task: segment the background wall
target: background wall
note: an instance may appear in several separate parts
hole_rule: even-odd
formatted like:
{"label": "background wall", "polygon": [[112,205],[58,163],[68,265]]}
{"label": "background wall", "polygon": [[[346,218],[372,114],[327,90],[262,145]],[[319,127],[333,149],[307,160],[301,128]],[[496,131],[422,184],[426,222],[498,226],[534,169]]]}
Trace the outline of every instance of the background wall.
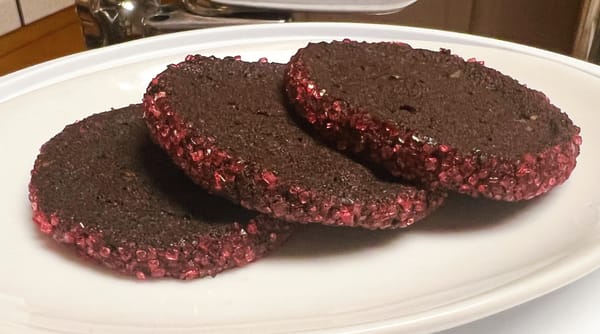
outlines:
{"label": "background wall", "polygon": [[23,25],[31,23],[39,19],[54,13],[67,7],[74,5],[74,0],[0,0],[0,35],[17,29]]}

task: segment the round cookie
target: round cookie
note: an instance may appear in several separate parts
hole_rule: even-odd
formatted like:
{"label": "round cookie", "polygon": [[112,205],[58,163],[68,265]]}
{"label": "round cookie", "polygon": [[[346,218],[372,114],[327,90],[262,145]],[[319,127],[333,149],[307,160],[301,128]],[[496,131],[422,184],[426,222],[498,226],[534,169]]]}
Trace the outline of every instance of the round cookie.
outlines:
{"label": "round cookie", "polygon": [[284,242],[291,234],[293,226],[246,210],[220,198],[211,196],[190,181],[151,140],[138,105],[95,115],[67,127],[43,146],[32,171],[30,187],[30,198],[34,214],[33,219],[42,232],[78,251],[82,255],[111,269],[142,279],[154,277],[171,277],[179,279],[190,279],[214,275],[226,269],[244,265],[261,257]]}
{"label": "round cookie", "polygon": [[439,52],[412,48],[403,43],[360,43],[346,40],[342,42],[310,44],[293,56],[286,70],[286,90],[290,101],[299,115],[308,121],[324,139],[335,143],[337,147],[383,167],[397,176],[476,197],[481,196],[498,200],[515,201],[533,198],[564,182],[575,167],[581,141],[579,128],[540,92],[525,87],[515,80],[472,59],[466,61],[444,49]]}
{"label": "round cookie", "polygon": [[426,216],[443,202],[446,194],[439,192],[429,192],[421,188],[380,178],[369,169],[320,143],[302,128],[287,110],[282,81],[284,65],[262,62],[248,63],[232,58],[218,59],[213,57],[189,56],[184,62],[171,66],[152,81],[144,98],[145,118],[155,139],[193,180],[212,193],[223,196],[246,207],[289,221],[305,223],[313,222],[341,226],[359,226],[370,229],[379,229],[404,227]]}

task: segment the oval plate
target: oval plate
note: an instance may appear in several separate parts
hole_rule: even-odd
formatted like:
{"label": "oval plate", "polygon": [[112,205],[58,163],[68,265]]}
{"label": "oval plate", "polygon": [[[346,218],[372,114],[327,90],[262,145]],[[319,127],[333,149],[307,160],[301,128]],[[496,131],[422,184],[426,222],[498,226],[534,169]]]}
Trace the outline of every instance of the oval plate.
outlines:
{"label": "oval plate", "polygon": [[[549,292],[591,272],[600,265],[600,234],[598,214],[600,194],[597,190],[600,158],[592,149],[600,147],[600,118],[597,112],[597,95],[600,90],[600,69],[593,65],[541,50],[474,36],[412,28],[376,25],[309,23],[230,27],[160,36],[77,54],[36,66],[0,78],[0,155],[2,159],[0,178],[0,219],[3,223],[0,246],[3,256],[0,280],[0,332],[21,333],[151,333],[244,332],[267,333],[299,331],[326,333],[420,333],[448,328],[498,312]],[[246,268],[223,273],[216,278],[182,282],[168,280],[141,282],[116,275],[81,260],[39,233],[32,222],[27,193],[29,173],[40,146],[69,123],[111,108],[139,102],[150,79],[168,64],[181,61],[188,53],[223,56],[240,55],[248,61],[267,56],[271,61],[286,62],[293,53],[308,42],[345,38],[373,41],[401,41],[429,49],[449,48],[466,58],[474,57],[545,93],[582,128],[584,143],[578,165],[569,181],[547,195],[525,203],[506,203],[451,197],[444,208],[412,228],[400,231],[374,232],[311,226],[273,255]]]}

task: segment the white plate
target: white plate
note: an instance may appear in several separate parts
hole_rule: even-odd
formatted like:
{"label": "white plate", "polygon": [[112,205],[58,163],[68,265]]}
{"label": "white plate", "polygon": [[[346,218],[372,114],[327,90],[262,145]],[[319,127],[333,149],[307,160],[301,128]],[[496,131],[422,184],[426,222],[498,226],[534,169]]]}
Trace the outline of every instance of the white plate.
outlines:
{"label": "white plate", "polygon": [[363,12],[384,13],[398,11],[416,2],[417,0],[325,0],[256,0],[216,0],[213,2],[236,6],[245,6],[259,8],[279,9],[283,10],[296,11],[353,12]]}
{"label": "white plate", "polygon": [[[44,333],[54,331],[69,333],[196,333],[202,330],[227,333],[246,332],[263,333],[297,331],[328,333],[418,333],[448,328],[509,308],[562,286],[596,269],[600,263],[600,246],[598,177],[600,158],[594,150],[600,146],[600,117],[597,112],[597,96],[600,89],[600,69],[593,65],[536,49],[466,35],[411,28],[373,25],[316,23],[233,27],[161,36],[96,50],[53,61],[0,78],[0,220],[3,226],[0,235],[0,333]],[[547,195],[529,202],[513,204],[454,198],[434,216],[409,231],[374,232],[313,227],[299,235],[273,256],[242,269],[223,273],[216,278],[182,282],[168,280],[143,282],[117,276],[77,259],[38,233],[31,221],[27,193],[28,176],[39,147],[64,126],[93,113],[139,101],[148,81],[168,63],[180,61],[187,53],[241,55],[247,60],[268,56],[270,60],[284,62],[305,42],[347,38],[372,41],[401,40],[423,48],[449,48],[465,57],[476,57],[529,85],[543,91],[581,127],[584,143],[578,165],[569,181]]]}

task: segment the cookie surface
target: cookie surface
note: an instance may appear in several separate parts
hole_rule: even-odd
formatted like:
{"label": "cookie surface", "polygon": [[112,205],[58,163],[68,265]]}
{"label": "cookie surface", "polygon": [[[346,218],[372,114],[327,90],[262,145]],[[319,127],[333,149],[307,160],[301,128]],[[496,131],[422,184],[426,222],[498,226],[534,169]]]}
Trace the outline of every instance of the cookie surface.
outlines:
{"label": "cookie surface", "polygon": [[510,201],[528,199],[539,195],[564,182],[575,167],[581,141],[578,127],[540,92],[527,88],[511,78],[476,61],[466,61],[444,49],[440,52],[418,49],[399,43],[362,43],[346,41],[341,42],[310,44],[293,57],[286,71],[286,91],[298,114],[309,122],[326,140],[335,142],[338,147],[384,167],[395,175],[466,194]]}
{"label": "cookie surface", "polygon": [[34,166],[30,186],[30,197],[34,213],[34,220],[42,232],[59,242],[78,250],[80,254],[111,269],[142,279],[153,277],[171,277],[181,279],[191,279],[215,274],[231,267],[242,266],[263,256],[288,238],[293,226],[250,212],[223,199],[211,196],[191,182],[150,139],[139,105],[90,116],[83,121],[70,125],[43,146]]}
{"label": "cookie surface", "polygon": [[247,63],[231,58],[221,59],[190,55],[184,62],[171,66],[152,81],[144,98],[145,118],[154,137],[180,167],[196,182],[213,193],[223,196],[246,207],[289,221],[305,223],[314,222],[332,225],[357,226],[373,229],[403,227],[423,218],[442,203],[445,194],[437,192],[430,193],[417,187],[382,179],[365,167],[313,139],[288,112],[283,89],[283,65],[263,62]]}

